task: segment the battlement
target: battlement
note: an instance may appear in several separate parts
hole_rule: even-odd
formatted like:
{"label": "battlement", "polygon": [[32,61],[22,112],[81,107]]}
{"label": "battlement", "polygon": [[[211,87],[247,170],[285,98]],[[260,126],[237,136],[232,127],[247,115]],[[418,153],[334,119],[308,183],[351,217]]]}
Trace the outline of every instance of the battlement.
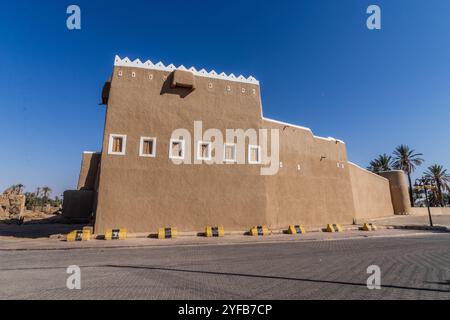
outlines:
{"label": "battlement", "polygon": [[114,66],[123,67],[131,67],[147,69],[154,70],[166,71],[171,72],[175,70],[188,71],[192,72],[196,76],[212,78],[224,80],[229,81],[239,82],[252,84],[259,85],[259,81],[252,76],[246,78],[242,75],[236,76],[232,73],[228,75],[223,72],[219,74],[214,70],[209,71],[202,69],[198,71],[195,67],[190,67],[188,70],[185,66],[181,65],[177,68],[174,64],[165,65],[161,62],[154,64],[149,60],[142,62],[138,58],[132,61],[127,57],[122,59],[117,54],[115,57]]}

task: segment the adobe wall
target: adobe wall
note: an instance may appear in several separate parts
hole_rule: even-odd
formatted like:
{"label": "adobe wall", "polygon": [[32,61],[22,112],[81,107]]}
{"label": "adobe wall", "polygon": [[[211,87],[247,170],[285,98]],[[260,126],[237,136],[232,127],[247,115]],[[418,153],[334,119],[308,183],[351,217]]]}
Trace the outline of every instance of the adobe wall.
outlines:
{"label": "adobe wall", "polygon": [[[111,79],[103,140],[101,159],[98,173],[94,175],[92,163],[98,161],[94,155],[84,155],[80,178],[79,187],[91,188],[93,184],[98,186],[98,196],[93,198],[96,204],[95,233],[102,234],[109,228],[127,228],[129,232],[153,232],[162,227],[169,226],[176,227],[181,231],[201,231],[206,225],[222,225],[227,230],[246,230],[252,226],[266,224],[271,228],[284,228],[291,224],[301,224],[309,226],[323,226],[328,223],[352,223],[354,218],[378,217],[392,214],[393,210],[390,198],[389,183],[386,179],[374,176],[348,163],[345,144],[340,140],[316,137],[309,129],[262,118],[259,84],[196,76],[192,79],[186,73],[180,73],[179,83],[195,81],[195,90],[171,86],[171,72],[115,65]],[[173,130],[183,128],[190,132],[193,141],[186,141],[187,155],[194,162],[197,141],[202,139],[194,135],[194,121],[202,121],[203,129],[216,128],[225,136],[225,129],[278,129],[280,134],[279,172],[275,175],[262,176],[260,172],[261,164],[174,164],[169,157],[169,144]],[[109,134],[126,135],[126,155],[108,155]],[[140,137],[156,137],[156,157],[139,157]],[[247,140],[244,150],[236,150],[247,159]]]}
{"label": "adobe wall", "polygon": [[381,176],[389,180],[390,184],[390,189],[393,206],[394,209],[394,213],[399,215],[408,214],[411,212],[411,207],[408,188],[404,172],[400,170],[393,170],[393,171],[380,172]]}
{"label": "adobe wall", "polygon": [[95,193],[93,190],[66,190],[63,195],[63,204],[62,215],[66,218],[75,218],[73,219],[83,218],[88,219],[92,217],[94,208],[93,209]]}
{"label": "adobe wall", "polygon": [[[196,77],[196,88],[192,93],[187,90],[170,88],[168,80],[170,72],[115,66],[113,73],[107,111],[101,159],[100,181],[96,217],[95,232],[103,233],[106,228],[117,227],[127,228],[131,232],[155,231],[158,227],[171,226],[184,231],[200,231],[207,225],[222,225],[229,230],[243,230],[253,225],[265,223],[266,194],[264,180],[259,173],[259,165],[175,165],[168,157],[169,143],[173,130],[184,127],[192,133],[194,120],[203,120],[203,129],[212,128],[224,129],[229,128],[259,128],[261,121],[259,85],[202,77]],[[108,155],[108,140],[111,133],[127,135],[126,156]],[[139,157],[140,136],[157,137],[155,158]],[[194,151],[194,140],[189,144]]]}
{"label": "adobe wall", "polygon": [[355,209],[355,219],[358,221],[375,218],[390,216],[394,214],[390,190],[389,180],[371,172],[361,168],[349,162],[350,175]]}
{"label": "adobe wall", "polygon": [[96,184],[97,174],[100,162],[101,157],[101,153],[84,152],[82,156],[82,160],[81,165],[79,178],[77,186],[77,190],[93,190],[96,188]]}
{"label": "adobe wall", "polygon": [[345,144],[335,140],[314,137],[310,130],[292,126],[287,126],[271,121],[263,121],[263,127],[280,129],[280,161],[282,165],[277,174],[272,176],[265,176],[266,184],[267,208],[268,224],[274,228],[285,228],[291,224],[301,224],[311,226],[324,226],[328,223],[352,223],[354,215],[354,210],[351,185],[347,160]]}

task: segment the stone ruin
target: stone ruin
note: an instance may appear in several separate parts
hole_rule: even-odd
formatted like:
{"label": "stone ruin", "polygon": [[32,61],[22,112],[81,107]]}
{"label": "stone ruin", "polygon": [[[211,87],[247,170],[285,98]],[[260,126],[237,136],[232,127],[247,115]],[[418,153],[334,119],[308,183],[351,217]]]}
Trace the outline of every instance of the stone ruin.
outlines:
{"label": "stone ruin", "polygon": [[25,195],[19,194],[11,188],[4,191],[2,195],[0,195],[0,219],[18,220],[22,220],[25,207],[25,203],[26,199]]}

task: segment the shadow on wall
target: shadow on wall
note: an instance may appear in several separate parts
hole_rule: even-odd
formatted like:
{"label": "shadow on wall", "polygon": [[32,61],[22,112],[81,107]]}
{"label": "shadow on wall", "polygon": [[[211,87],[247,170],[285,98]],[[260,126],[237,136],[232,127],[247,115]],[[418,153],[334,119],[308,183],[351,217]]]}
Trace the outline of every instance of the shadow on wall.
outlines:
{"label": "shadow on wall", "polygon": [[62,210],[64,218],[69,219],[88,219],[92,218],[94,208],[94,204],[95,190],[66,190],[64,193],[63,210]]}
{"label": "shadow on wall", "polygon": [[164,82],[160,92],[161,95],[168,94],[173,94],[177,95],[181,98],[185,98],[195,90],[195,79],[192,73],[188,71],[186,72],[177,70],[171,73]]}
{"label": "shadow on wall", "polygon": [[[92,154],[84,154],[83,157],[82,166],[80,175],[80,179],[78,183],[78,190],[96,190],[96,185],[99,169],[101,158],[101,153],[94,153]],[[87,171],[85,168],[87,162]]]}

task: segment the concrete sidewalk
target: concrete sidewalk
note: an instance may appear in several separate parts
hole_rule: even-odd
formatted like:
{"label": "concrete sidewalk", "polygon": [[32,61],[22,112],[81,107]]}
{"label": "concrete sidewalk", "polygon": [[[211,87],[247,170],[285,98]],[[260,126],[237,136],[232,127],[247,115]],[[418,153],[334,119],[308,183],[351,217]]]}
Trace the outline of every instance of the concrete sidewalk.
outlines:
{"label": "concrete sidewalk", "polygon": [[222,238],[207,238],[200,236],[195,232],[180,232],[178,239],[160,240],[149,237],[149,233],[135,234],[128,234],[127,239],[118,241],[94,240],[83,242],[65,242],[65,235],[73,230],[82,229],[83,225],[75,224],[31,224],[17,225],[0,223],[0,250],[54,250],[96,248],[122,248],[185,245],[216,245],[239,244],[252,244],[276,242],[319,241],[374,237],[406,236],[426,232],[431,233],[450,232],[450,215],[441,215],[433,217],[436,228],[430,229],[428,225],[428,216],[395,216],[387,218],[374,219],[370,221],[378,227],[377,231],[366,232],[361,230],[362,225],[342,225],[343,232],[337,233],[322,232],[322,227],[306,228],[306,234],[300,235],[289,235],[282,232],[285,230],[271,230],[271,235],[263,237],[253,237],[244,235],[244,231],[232,232],[226,231],[226,236]]}
{"label": "concrete sidewalk", "polygon": [[183,236],[173,239],[168,239],[162,240],[151,238],[129,238],[125,240],[115,240],[111,241],[101,240],[95,240],[80,242],[67,242],[61,239],[51,239],[47,238],[31,239],[20,239],[8,237],[0,237],[0,251],[33,250],[59,250],[90,249],[97,248],[101,249],[114,248],[138,248],[171,246],[169,247],[186,246],[236,245],[245,244],[288,243],[297,242],[328,241],[350,239],[362,239],[380,237],[400,237],[426,234],[430,235],[437,234],[442,234],[442,232],[428,231],[401,230],[387,229],[380,229],[380,230],[368,232],[357,230],[350,230],[337,233],[315,232],[311,232],[301,235],[275,234],[262,237],[255,237],[243,235],[229,235],[219,238],[210,238],[195,236]]}
{"label": "concrete sidewalk", "polygon": [[[429,219],[428,215],[397,215],[392,217],[384,218],[372,219],[369,221],[377,225],[387,227],[389,226],[398,228],[402,227],[407,228],[426,229],[429,225]],[[433,215],[432,211],[432,216],[433,226],[438,230],[440,226],[442,229],[446,228],[450,230],[450,215]]]}

